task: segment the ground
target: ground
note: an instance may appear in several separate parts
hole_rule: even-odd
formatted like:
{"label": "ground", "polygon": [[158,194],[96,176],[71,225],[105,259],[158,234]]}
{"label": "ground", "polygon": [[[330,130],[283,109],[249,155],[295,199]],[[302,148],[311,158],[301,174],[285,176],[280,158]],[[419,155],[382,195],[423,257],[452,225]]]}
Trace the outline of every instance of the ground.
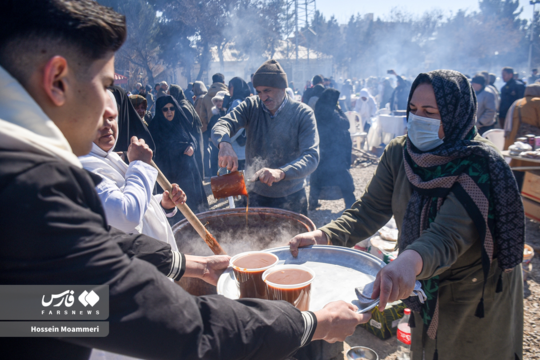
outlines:
{"label": "ground", "polygon": [[[524,360],[540,359],[540,223],[527,219],[526,232],[526,243],[530,245],[537,251],[531,263],[532,269],[528,274],[525,282],[524,301],[525,318],[524,333]],[[345,351],[354,346],[362,345],[374,349],[382,360],[397,360],[397,341],[395,337],[383,341],[359,326],[355,333],[346,339],[344,346]],[[344,209],[344,201],[340,200],[320,200],[321,206],[314,211],[310,211],[308,215],[318,228],[339,217]],[[369,165],[365,167],[362,165],[351,168],[351,173],[355,183],[355,194],[357,198],[361,197],[375,170],[377,165]],[[225,201],[216,202],[210,194],[209,201],[213,209],[226,207]],[[209,194],[210,190],[208,185],[204,186]]]}

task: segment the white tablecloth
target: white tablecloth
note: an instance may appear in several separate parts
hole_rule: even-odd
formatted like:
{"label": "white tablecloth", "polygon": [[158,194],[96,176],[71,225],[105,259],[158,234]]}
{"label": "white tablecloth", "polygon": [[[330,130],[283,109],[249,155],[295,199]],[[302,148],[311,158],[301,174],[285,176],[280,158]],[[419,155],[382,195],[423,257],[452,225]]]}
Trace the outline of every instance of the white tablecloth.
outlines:
{"label": "white tablecloth", "polygon": [[366,150],[370,150],[374,147],[378,147],[381,143],[388,144],[393,139],[398,136],[404,135],[406,132],[406,116],[379,115],[373,119],[373,122],[368,134],[366,144]]}

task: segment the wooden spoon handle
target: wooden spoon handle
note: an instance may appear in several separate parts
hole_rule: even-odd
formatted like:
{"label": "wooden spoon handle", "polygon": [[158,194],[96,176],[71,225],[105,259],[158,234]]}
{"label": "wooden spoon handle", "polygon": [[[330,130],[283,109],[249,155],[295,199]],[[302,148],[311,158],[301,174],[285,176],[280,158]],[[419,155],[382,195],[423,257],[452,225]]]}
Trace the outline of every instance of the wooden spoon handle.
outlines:
{"label": "wooden spoon handle", "polygon": [[[226,253],[217,241],[208,231],[200,221],[186,204],[176,204],[176,206],[182,213],[188,221],[193,227],[210,248],[214,254],[219,255],[226,255]],[[172,185],[154,162],[152,159],[151,165],[158,171],[157,183],[164,189],[168,191],[172,199],[171,191]]]}

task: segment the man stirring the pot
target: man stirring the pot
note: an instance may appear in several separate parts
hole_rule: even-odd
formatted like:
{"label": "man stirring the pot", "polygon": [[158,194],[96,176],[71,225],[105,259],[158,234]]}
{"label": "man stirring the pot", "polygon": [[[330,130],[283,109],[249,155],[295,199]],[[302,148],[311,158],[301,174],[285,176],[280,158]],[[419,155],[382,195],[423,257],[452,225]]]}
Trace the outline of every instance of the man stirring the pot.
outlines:
{"label": "man stirring the pot", "polygon": [[248,187],[250,205],[254,207],[271,207],[284,209],[307,215],[307,199],[305,189],[305,178],[317,168],[319,160],[319,140],[314,113],[309,106],[287,97],[285,90],[288,86],[287,77],[280,64],[275,60],[267,60],[256,72],[253,77],[253,84],[259,97],[249,97],[231,112],[218,120],[212,131],[212,140],[219,146],[219,166],[224,167],[231,171],[238,170],[238,158],[231,145],[231,138],[243,127],[246,131],[246,165],[248,178],[253,182]]}
{"label": "man stirring the pot", "polygon": [[167,278],[167,274],[176,280],[197,269],[182,254],[171,250],[170,245],[142,234],[126,234],[109,227],[95,187],[102,179],[83,170],[77,157],[87,154],[104,118],[115,118],[116,114],[106,89],[114,82],[114,55],[126,38],[126,18],[92,0],[6,0],[0,16],[0,175],[0,204],[11,204],[0,208],[0,226],[2,233],[0,244],[0,285],[66,285],[109,286],[109,331],[106,337],[66,337],[56,332],[50,337],[0,337],[0,344],[5,358],[30,359],[42,358],[61,359],[87,359],[94,347],[139,358],[182,359],[277,359],[286,357],[313,339],[323,339],[330,342],[341,340],[352,333],[358,323],[367,321],[369,317],[356,314],[354,305],[334,301],[316,312],[301,312],[288,303],[253,299],[233,301],[219,296],[193,297]]}

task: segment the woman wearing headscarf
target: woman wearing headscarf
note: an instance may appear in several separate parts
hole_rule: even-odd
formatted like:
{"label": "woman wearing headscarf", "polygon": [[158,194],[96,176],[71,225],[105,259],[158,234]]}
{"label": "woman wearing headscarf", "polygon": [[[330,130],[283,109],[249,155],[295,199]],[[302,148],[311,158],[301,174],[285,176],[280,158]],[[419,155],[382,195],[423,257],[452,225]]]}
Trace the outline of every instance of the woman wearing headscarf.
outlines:
{"label": "woman wearing headscarf", "polygon": [[[229,83],[229,88],[230,100],[223,106],[227,109],[227,113],[229,113],[237,106],[241,103],[248,97],[251,95],[251,90],[248,84],[240,77],[233,77]],[[238,170],[245,170],[245,156],[246,134],[244,129],[240,129],[235,135],[231,137],[231,144],[238,157]]]}
{"label": "woman wearing headscarf", "polygon": [[203,153],[202,125],[200,118],[192,104],[187,99],[181,87],[173,84],[170,88],[170,95],[176,99],[186,117],[183,121],[185,121],[186,127],[196,141],[196,147],[198,150],[195,154],[195,159],[202,179],[203,177]]}
{"label": "woman wearing headscarf", "polygon": [[[156,114],[150,126],[150,131],[156,143],[157,148],[154,160],[169,181],[179,184],[180,188],[187,194],[187,205],[196,213],[208,210],[208,204],[197,163],[193,156],[196,150],[196,141],[191,135],[185,124],[182,120],[186,119],[186,115],[176,100],[171,95],[166,95],[157,99],[156,104]],[[176,214],[174,221],[181,219],[181,214]]]}
{"label": "woman wearing headscarf", "polygon": [[150,132],[139,116],[131,102],[126,92],[121,88],[117,86],[113,86],[109,88],[115,98],[119,114],[117,120],[119,132],[114,150],[116,152],[126,152],[131,142],[131,138],[135,136],[140,139],[144,139],[146,144],[154,151],[156,150],[155,144]]}
{"label": "woman wearing headscarf", "polygon": [[152,115],[151,114],[147,109],[147,100],[145,96],[139,95],[130,95],[129,98],[132,104],[140,118],[144,121],[143,122],[147,127],[149,123],[150,123],[152,119]]}
{"label": "woman wearing headscarf", "polygon": [[327,186],[339,186],[345,202],[345,209],[350,208],[356,200],[354,194],[354,183],[349,170],[351,165],[352,142],[349,132],[350,123],[345,115],[338,105],[340,92],[334,89],[329,88],[324,91],[318,101],[315,107],[315,114],[319,136],[319,147],[320,157],[319,164],[315,172],[311,174],[310,183],[309,206],[310,210],[315,210],[318,205],[319,195],[322,187]]}
{"label": "woman wearing headscarf", "polygon": [[[394,215],[399,229],[399,256],[379,272],[374,284],[373,299],[380,297],[380,307],[402,298],[414,314],[410,323],[412,332],[412,359],[508,359],[522,359],[523,321],[523,287],[521,266],[524,244],[524,215],[521,197],[511,170],[493,144],[479,136],[475,127],[476,97],[467,78],[457,71],[439,70],[417,76],[412,87],[408,102],[408,135],[396,138],[386,148],[373,178],[361,199],[339,219],[317,231],[296,236],[290,243],[292,253],[296,256],[298,246],[327,243],[350,246],[372,235]],[[418,279],[428,299],[422,304],[416,296],[409,297]]]}
{"label": "woman wearing headscarf", "polygon": [[[355,110],[360,116],[362,124],[362,131],[367,131],[371,125],[372,121],[371,119],[376,116],[377,110],[377,104],[375,98],[369,93],[368,89],[365,88],[360,91],[359,97],[356,102]],[[365,126],[368,125],[368,127]]]}

